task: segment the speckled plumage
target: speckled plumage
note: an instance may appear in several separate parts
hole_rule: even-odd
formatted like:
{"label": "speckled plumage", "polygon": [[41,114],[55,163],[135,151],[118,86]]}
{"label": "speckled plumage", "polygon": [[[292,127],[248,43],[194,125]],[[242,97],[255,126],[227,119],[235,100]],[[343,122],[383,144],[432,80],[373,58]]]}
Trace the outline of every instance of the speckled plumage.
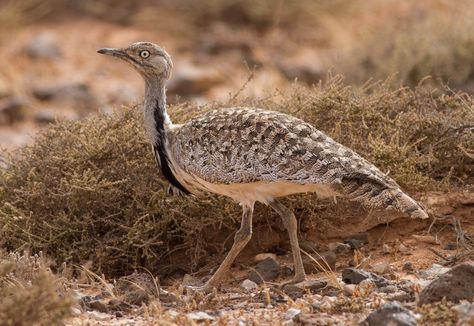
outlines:
{"label": "speckled plumage", "polygon": [[233,246],[219,268],[202,288],[208,290],[220,284],[238,254],[249,241],[252,234],[252,217],[254,204],[258,201],[269,205],[280,215],[289,235],[295,266],[294,283],[306,279],[297,237],[297,221],[293,213],[280,203],[276,198],[296,193],[315,192],[320,196],[341,196],[358,201],[369,208],[390,208],[404,212],[414,217],[424,218],[429,217],[419,204],[401,191],[397,184],[373,165],[351,150],[335,141],[306,122],[286,114],[252,108],[229,108],[208,112],[182,125],[174,125],[167,115],[165,83],[171,74],[172,64],[170,56],[160,47],[152,43],[138,42],[124,49],[100,49],[99,53],[115,56],[131,64],[143,77],[146,85],[144,107],[145,128],[152,144],[155,157],[163,175],[178,192],[187,194],[207,191],[229,197],[240,203],[243,208],[241,227],[235,234]]}

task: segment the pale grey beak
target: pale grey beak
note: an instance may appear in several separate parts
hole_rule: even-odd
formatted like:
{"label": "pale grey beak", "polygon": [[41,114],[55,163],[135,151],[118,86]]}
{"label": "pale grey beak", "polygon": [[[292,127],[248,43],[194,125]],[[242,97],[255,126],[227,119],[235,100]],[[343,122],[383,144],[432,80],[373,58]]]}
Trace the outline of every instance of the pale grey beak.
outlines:
{"label": "pale grey beak", "polygon": [[117,57],[126,57],[128,56],[124,50],[123,49],[113,48],[103,48],[96,51],[101,54],[109,55]]}

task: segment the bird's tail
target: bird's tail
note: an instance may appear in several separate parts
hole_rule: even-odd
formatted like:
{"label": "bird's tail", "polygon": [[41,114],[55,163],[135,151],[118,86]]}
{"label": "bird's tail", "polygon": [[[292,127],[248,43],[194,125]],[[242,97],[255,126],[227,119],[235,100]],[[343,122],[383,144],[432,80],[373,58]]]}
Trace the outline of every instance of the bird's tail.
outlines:
{"label": "bird's tail", "polygon": [[375,183],[370,182],[364,183],[357,182],[357,186],[353,185],[346,187],[344,192],[348,199],[360,202],[368,208],[379,209],[393,209],[405,213],[413,218],[425,219],[429,217],[425,209],[417,202],[398,188],[394,187],[389,187]]}

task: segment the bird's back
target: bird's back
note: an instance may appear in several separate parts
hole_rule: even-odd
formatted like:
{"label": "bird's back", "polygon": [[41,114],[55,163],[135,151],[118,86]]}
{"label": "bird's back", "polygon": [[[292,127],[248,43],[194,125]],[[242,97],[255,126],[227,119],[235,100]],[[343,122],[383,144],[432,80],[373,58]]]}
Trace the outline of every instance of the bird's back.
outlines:
{"label": "bird's back", "polygon": [[[211,184],[246,184],[259,182],[307,185],[313,184],[330,186],[335,192],[350,198],[358,200],[374,207],[390,205],[386,192],[396,193],[401,192],[396,182],[353,151],[335,141],[309,124],[297,118],[282,113],[257,109],[239,108],[227,108],[208,112],[173,130],[170,135],[169,148],[176,164],[186,173],[199,178]],[[377,203],[382,199],[386,203]]]}

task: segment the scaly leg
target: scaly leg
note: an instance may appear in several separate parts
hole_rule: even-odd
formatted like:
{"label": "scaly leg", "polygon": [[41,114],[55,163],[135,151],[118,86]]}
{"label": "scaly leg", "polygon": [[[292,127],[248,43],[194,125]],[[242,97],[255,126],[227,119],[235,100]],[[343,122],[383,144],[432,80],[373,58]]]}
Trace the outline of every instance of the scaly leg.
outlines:
{"label": "scaly leg", "polygon": [[297,221],[292,211],[275,199],[268,204],[281,216],[284,225],[288,232],[292,251],[295,269],[295,274],[294,278],[290,283],[296,283],[304,281],[306,277],[301,256],[297,234]]}
{"label": "scaly leg", "polygon": [[249,205],[243,206],[243,212],[240,229],[236,232],[233,245],[226,257],[217,270],[214,274],[200,290],[208,291],[213,288],[218,286],[226,276],[232,264],[237,256],[250,240],[252,235],[252,223],[253,209],[253,205]]}

